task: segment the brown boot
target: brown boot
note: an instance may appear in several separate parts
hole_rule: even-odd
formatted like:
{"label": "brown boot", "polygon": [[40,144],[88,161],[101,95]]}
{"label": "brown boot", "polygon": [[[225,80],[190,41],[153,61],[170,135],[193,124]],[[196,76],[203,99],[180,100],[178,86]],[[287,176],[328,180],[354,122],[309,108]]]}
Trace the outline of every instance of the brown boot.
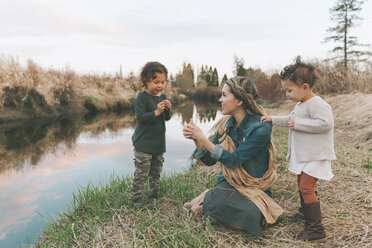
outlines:
{"label": "brown boot", "polygon": [[[288,216],[288,218],[295,220],[299,220],[304,221],[305,219],[303,209],[304,201],[301,193],[299,190],[300,201],[301,207],[297,210],[299,210],[298,213],[295,213]],[[316,196],[318,195],[317,191],[315,191]]]}
{"label": "brown boot", "polygon": [[321,222],[321,217],[320,202],[318,201],[319,202],[308,203],[304,203],[303,208],[306,224],[305,229],[296,236],[295,239],[298,240],[313,242],[325,242],[326,240],[326,234],[323,226]]}
{"label": "brown boot", "polygon": [[304,202],[301,192],[299,191],[300,198],[300,202],[301,206],[298,210],[299,210],[299,212],[294,214],[289,215],[288,218],[296,220],[305,220],[303,210],[303,206]]}

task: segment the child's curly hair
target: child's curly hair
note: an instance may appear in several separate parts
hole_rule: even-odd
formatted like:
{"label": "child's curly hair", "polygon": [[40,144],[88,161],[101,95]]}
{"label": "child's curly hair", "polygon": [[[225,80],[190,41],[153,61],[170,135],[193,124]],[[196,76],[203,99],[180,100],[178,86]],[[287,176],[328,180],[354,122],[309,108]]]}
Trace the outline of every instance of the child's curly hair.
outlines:
{"label": "child's curly hair", "polygon": [[146,83],[156,78],[156,74],[154,73],[164,73],[166,80],[168,77],[168,71],[166,67],[162,64],[158,62],[147,62],[142,69],[140,75],[140,79],[143,84],[144,87],[147,87]]}
{"label": "child's curly hair", "polygon": [[309,64],[302,63],[301,61],[301,57],[297,56],[295,64],[292,64],[287,66],[280,72],[281,80],[289,80],[293,81],[296,85],[301,85],[305,83],[309,84],[310,88],[312,88],[315,83],[317,79],[317,75],[315,71],[315,67]]}

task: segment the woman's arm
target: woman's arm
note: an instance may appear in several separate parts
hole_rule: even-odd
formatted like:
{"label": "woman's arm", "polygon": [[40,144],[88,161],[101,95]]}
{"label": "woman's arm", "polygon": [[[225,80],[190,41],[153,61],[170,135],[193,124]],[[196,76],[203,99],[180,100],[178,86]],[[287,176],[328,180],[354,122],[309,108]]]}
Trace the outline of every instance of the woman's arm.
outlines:
{"label": "woman's arm", "polygon": [[[195,159],[196,158],[199,159],[206,165],[211,166],[209,165],[213,165],[218,161],[212,157],[210,151],[206,148],[204,143],[199,139],[195,138],[195,136],[193,136],[193,132],[196,126],[200,132],[199,135],[201,135],[205,137],[203,133],[201,131],[193,122],[194,121],[190,121],[190,123],[183,127],[183,133],[184,137],[189,139],[193,139],[194,142],[196,146],[196,149],[193,155]],[[218,142],[218,134],[216,133],[214,138],[212,142],[208,139],[208,142],[213,144],[217,144]]]}
{"label": "woman's arm", "polygon": [[270,142],[271,136],[272,124],[263,122],[258,124],[256,128],[249,134],[245,137],[243,142],[232,152],[229,152],[221,147],[218,143],[215,144],[205,137],[205,135],[201,132],[200,128],[193,124],[190,125],[190,129],[192,133],[191,137],[201,143],[210,154],[210,158],[214,160],[222,162],[226,166],[230,168],[235,168],[239,166],[244,162],[249,160],[255,156],[259,152],[266,147],[266,145]]}

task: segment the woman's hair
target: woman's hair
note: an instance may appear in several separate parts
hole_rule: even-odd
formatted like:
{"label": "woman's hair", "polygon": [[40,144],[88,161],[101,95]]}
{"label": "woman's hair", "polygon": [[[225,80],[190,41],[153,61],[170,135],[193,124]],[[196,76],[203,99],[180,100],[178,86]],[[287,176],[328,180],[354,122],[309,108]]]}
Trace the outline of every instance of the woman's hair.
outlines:
{"label": "woman's hair", "polygon": [[262,107],[258,104],[257,104],[255,100],[258,96],[258,92],[255,84],[254,81],[247,77],[238,76],[229,79],[224,83],[229,86],[231,92],[234,96],[237,99],[242,101],[243,102],[243,106],[247,111],[250,114],[264,115],[264,112]]}
{"label": "woman's hair", "polygon": [[301,85],[305,83],[309,84],[310,88],[312,88],[315,83],[317,79],[317,77],[314,66],[313,66],[309,64],[305,64],[301,62],[301,57],[297,56],[295,64],[292,64],[285,67],[280,74],[282,80],[289,80],[293,81],[296,85]]}
{"label": "woman's hair", "polygon": [[147,87],[146,83],[156,78],[156,73],[162,73],[164,74],[166,79],[168,78],[168,71],[166,67],[162,64],[158,62],[147,62],[143,68],[142,69],[140,75],[140,79],[143,84],[143,86]]}

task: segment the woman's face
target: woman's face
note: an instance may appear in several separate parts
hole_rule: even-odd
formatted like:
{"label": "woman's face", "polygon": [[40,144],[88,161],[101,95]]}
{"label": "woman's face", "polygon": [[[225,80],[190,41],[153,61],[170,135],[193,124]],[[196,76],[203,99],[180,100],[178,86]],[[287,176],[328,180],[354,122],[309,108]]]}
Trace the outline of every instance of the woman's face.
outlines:
{"label": "woman's face", "polygon": [[231,87],[226,84],[225,84],[222,89],[222,93],[220,99],[219,97],[219,101],[221,104],[222,110],[222,114],[225,115],[233,115],[238,108],[239,107],[242,105],[242,101],[235,98],[233,94],[231,93],[230,88]]}

